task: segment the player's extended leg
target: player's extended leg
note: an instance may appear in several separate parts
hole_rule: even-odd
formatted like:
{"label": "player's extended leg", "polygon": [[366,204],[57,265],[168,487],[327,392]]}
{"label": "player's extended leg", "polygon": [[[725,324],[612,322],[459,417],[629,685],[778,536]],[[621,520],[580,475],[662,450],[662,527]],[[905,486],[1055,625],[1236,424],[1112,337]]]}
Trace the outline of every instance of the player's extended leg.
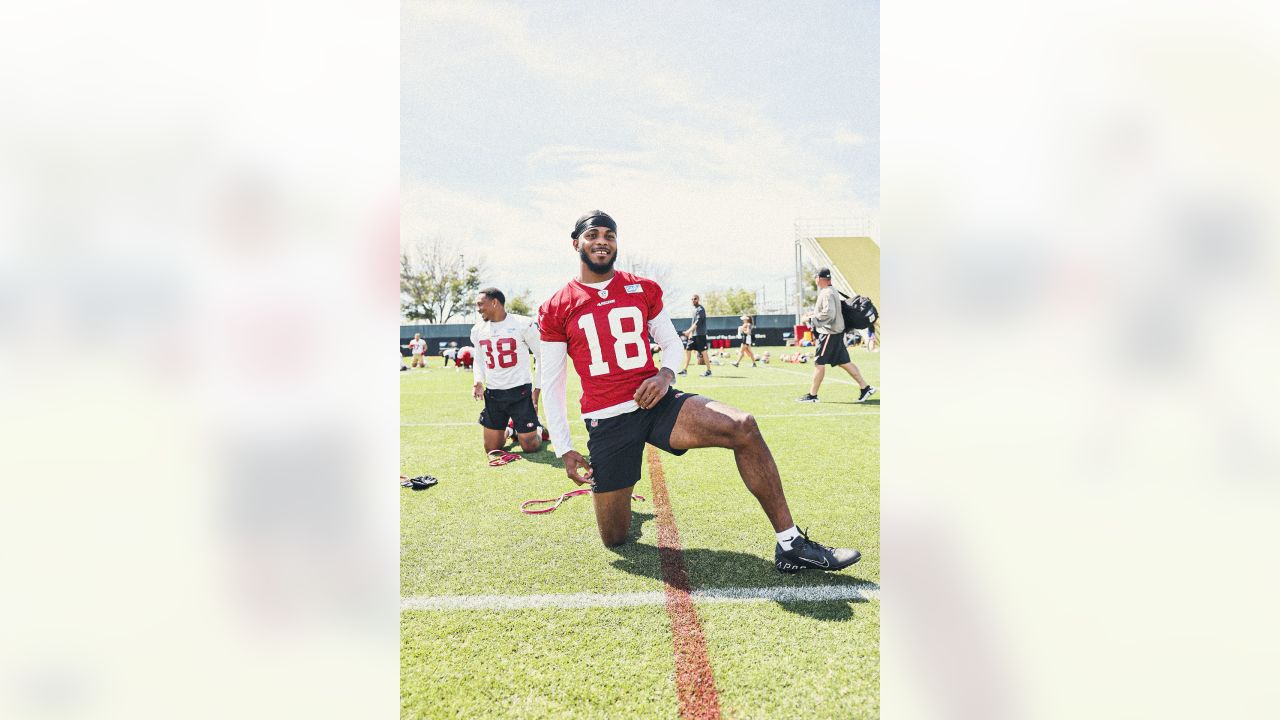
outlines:
{"label": "player's extended leg", "polygon": [[599,532],[603,544],[608,547],[614,547],[625,543],[630,529],[632,490],[634,485],[625,488],[606,492],[592,493],[594,508]]}
{"label": "player's extended leg", "polygon": [[792,527],[794,523],[785,499],[777,466],[753,416],[729,405],[701,396],[689,398],[681,408],[670,437],[670,446],[675,449],[689,449],[705,447],[732,448],[740,475],[747,487],[758,500],[777,533]]}
{"label": "player's extended leg", "polygon": [[693,352],[691,349],[686,349],[684,354],[685,354],[684,360],[681,369],[682,372],[686,371],[692,356]]}

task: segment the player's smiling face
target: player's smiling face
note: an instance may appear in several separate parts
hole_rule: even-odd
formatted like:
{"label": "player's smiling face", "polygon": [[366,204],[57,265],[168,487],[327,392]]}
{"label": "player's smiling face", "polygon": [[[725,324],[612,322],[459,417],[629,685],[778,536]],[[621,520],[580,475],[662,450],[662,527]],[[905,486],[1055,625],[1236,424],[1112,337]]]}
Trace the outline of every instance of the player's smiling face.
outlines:
{"label": "player's smiling face", "polygon": [[583,232],[576,241],[581,259],[593,273],[604,274],[611,271],[617,256],[617,233],[611,229],[600,227],[592,227]]}
{"label": "player's smiling face", "polygon": [[496,298],[490,298],[482,293],[477,296],[476,303],[476,309],[481,318],[486,321],[492,321],[496,314],[495,310],[499,304]]}

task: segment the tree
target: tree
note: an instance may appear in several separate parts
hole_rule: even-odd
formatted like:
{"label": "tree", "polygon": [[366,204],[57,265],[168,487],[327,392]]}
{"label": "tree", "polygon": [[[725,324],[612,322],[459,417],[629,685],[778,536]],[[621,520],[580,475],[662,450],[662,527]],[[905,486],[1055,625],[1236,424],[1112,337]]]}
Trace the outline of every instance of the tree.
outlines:
{"label": "tree", "polygon": [[820,268],[811,260],[806,257],[803,262],[804,275],[803,305],[801,311],[802,315],[813,311],[816,302],[819,289],[817,285],[816,278],[817,273]]}
{"label": "tree", "polygon": [[532,316],[534,311],[532,304],[532,290],[526,289],[518,295],[507,299],[506,310],[517,315]]}
{"label": "tree", "polygon": [[465,316],[480,285],[479,278],[483,270],[480,263],[468,264],[464,255],[446,251],[440,242],[436,241],[431,245],[401,252],[400,288],[401,292],[401,312],[406,319],[440,323],[446,323],[456,316]]}
{"label": "tree", "polygon": [[750,290],[738,288],[730,288],[724,291],[714,291],[706,294],[702,299],[709,315],[727,315],[738,316],[744,314],[755,315],[755,293]]}

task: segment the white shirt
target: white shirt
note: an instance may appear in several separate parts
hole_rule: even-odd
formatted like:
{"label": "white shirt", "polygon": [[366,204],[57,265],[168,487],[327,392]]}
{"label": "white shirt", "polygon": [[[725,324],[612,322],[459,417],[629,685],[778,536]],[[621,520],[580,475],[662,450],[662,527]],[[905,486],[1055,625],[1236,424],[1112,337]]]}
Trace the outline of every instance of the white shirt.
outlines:
{"label": "white shirt", "polygon": [[409,344],[412,354],[424,354],[426,347],[426,341],[420,338],[412,339]]}
{"label": "white shirt", "polygon": [[530,354],[540,355],[539,331],[535,322],[529,317],[508,313],[503,320],[494,322],[482,320],[474,325],[469,336],[476,349],[477,357],[472,369],[475,383],[484,383],[487,389],[508,389],[532,383],[536,387],[541,387],[541,361],[538,362],[538,378],[533,378],[530,367]]}

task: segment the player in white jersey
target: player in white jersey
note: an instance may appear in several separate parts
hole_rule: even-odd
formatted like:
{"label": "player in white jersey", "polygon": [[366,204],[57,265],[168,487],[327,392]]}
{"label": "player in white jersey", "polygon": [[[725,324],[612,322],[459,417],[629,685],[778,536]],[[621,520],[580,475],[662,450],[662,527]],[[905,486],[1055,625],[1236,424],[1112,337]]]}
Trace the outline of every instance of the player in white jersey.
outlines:
{"label": "player in white jersey", "polygon": [[[521,447],[526,453],[539,451],[541,444],[541,432],[536,413],[541,384],[540,379],[533,377],[530,367],[530,354],[537,356],[540,351],[538,326],[531,318],[505,312],[505,294],[496,288],[490,287],[479,290],[475,306],[482,319],[473,326],[470,337],[476,348],[477,357],[473,367],[473,398],[486,402],[478,421],[483,426],[485,452],[493,459],[505,443],[505,432],[510,420]],[[542,366],[538,362],[538,376]]]}
{"label": "player in white jersey", "polygon": [[410,341],[409,346],[412,356],[412,367],[419,367],[426,368],[426,363],[424,358],[427,345],[426,341],[422,338],[420,333],[415,333],[414,338]]}

